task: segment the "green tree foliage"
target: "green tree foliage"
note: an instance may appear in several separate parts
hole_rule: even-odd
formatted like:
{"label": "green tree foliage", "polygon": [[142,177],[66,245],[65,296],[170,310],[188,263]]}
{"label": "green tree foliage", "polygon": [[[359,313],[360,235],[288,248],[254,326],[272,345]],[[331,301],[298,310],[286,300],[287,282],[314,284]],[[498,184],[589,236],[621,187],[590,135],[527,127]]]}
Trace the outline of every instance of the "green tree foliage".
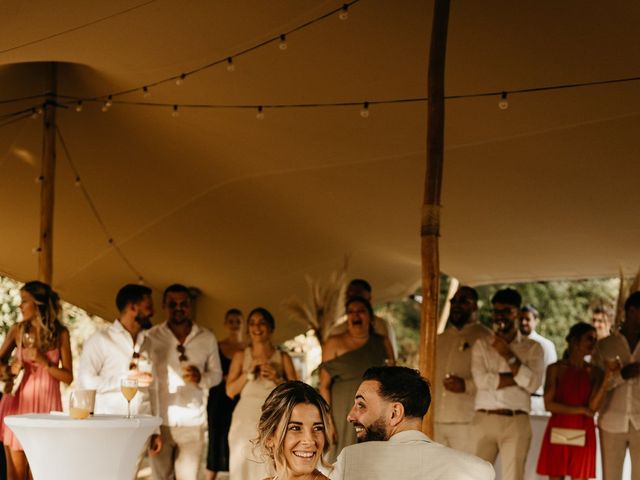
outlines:
{"label": "green tree foliage", "polygon": [[[573,281],[558,281],[487,285],[475,287],[479,294],[479,320],[490,327],[491,321],[491,306],[490,299],[497,290],[508,287],[516,288],[521,294],[525,303],[532,303],[541,313],[541,320],[537,329],[539,333],[553,341],[559,354],[565,350],[566,346],[564,339],[571,325],[579,321],[590,321],[590,307],[599,304],[607,304],[614,305],[617,298],[619,283],[619,279],[588,279]],[[410,297],[379,306],[376,310],[377,314],[390,320],[396,332],[399,350],[398,363],[416,368],[418,364],[420,322],[420,303],[415,300],[421,297],[419,291]],[[442,274],[440,284],[440,309],[442,309],[448,291],[450,279]]]}
{"label": "green tree foliage", "polygon": [[540,312],[541,318],[537,328],[538,333],[552,340],[560,356],[566,347],[565,337],[571,325],[581,321],[590,322],[590,308],[597,304],[606,304],[615,305],[620,281],[616,279],[585,279],[587,280],[567,281],[535,282],[508,285],[504,284],[483,286],[477,288],[481,300],[479,306],[479,318],[484,323],[490,326],[491,312],[490,298],[497,290],[508,287],[512,287],[519,291],[523,298],[523,303],[533,304]]}

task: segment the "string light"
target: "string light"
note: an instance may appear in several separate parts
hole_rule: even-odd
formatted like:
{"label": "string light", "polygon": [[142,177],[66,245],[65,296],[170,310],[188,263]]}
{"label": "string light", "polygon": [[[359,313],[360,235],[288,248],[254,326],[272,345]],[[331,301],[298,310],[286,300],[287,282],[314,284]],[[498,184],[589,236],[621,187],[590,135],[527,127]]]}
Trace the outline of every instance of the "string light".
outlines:
{"label": "string light", "polygon": [[279,49],[283,51],[287,49],[288,47],[288,46],[285,33],[280,35]]}
{"label": "string light", "polygon": [[79,113],[82,112],[83,108],[83,101],[81,100],[79,100],[76,105],[75,110],[75,111]]}
{"label": "string light", "polygon": [[507,97],[507,92],[502,92],[498,105],[499,109],[504,110],[508,109],[509,105],[509,103]]}
{"label": "string light", "polygon": [[340,10],[340,11],[338,15],[339,19],[343,21],[348,19],[349,15],[348,8],[349,10],[349,6],[346,4],[344,4]]}
{"label": "string light", "polygon": [[186,78],[186,74],[184,73],[182,73],[179,78],[177,78],[175,82],[177,86],[179,86],[183,85],[184,81]]}
{"label": "string light", "polygon": [[109,95],[107,99],[104,103],[101,109],[103,111],[101,112],[106,112],[110,109],[113,104],[112,95]]}
{"label": "string light", "polygon": [[81,180],[79,176],[77,175],[76,175],[74,183],[74,186],[79,187],[81,184]]}
{"label": "string light", "polygon": [[149,98],[151,95],[151,93],[148,87],[149,86],[144,86],[142,90],[143,90],[143,97],[145,98]]}
{"label": "string light", "polygon": [[257,110],[256,119],[259,120],[264,120],[265,115],[262,106],[258,106]]}
{"label": "string light", "polygon": [[178,110],[178,105],[173,105],[173,111],[171,112],[171,116],[175,118],[180,116],[179,109]]}
{"label": "string light", "polygon": [[370,113],[369,110],[369,102],[365,101],[362,108],[360,112],[360,116],[363,118],[368,118]]}
{"label": "string light", "polygon": [[37,109],[36,108],[32,108],[31,111],[32,112],[29,118],[36,119],[39,117],[39,113]]}
{"label": "string light", "polygon": [[228,72],[232,72],[235,71],[235,66],[233,62],[233,58],[232,57],[228,57],[227,60],[227,66],[226,68]]}
{"label": "string light", "polygon": [[44,180],[44,176],[41,175],[35,178],[35,183],[39,184],[43,182]]}
{"label": "string light", "polygon": [[32,253],[36,254],[41,252],[42,251],[41,247],[35,247],[33,248],[32,249]]}

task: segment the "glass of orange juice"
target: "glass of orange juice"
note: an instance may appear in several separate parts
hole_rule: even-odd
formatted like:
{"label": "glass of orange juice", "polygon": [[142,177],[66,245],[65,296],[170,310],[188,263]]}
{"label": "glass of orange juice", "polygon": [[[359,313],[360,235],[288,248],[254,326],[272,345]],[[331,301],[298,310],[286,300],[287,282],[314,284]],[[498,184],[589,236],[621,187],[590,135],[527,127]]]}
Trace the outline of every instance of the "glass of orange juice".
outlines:
{"label": "glass of orange juice", "polygon": [[81,395],[80,392],[72,391],[70,395],[69,402],[69,416],[74,419],[84,419],[88,418],[91,412],[92,408],[91,402],[90,398],[86,395]]}
{"label": "glass of orange juice", "polygon": [[138,381],[135,379],[123,378],[121,381],[121,391],[123,395],[127,401],[127,418],[131,418],[130,407],[131,400],[134,398],[138,390]]}

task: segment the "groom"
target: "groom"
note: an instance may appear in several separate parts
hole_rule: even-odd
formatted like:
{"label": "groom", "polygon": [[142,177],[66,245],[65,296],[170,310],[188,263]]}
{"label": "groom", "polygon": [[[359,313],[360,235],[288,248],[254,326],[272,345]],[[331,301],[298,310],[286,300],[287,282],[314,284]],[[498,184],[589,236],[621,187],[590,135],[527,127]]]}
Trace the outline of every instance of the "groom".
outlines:
{"label": "groom", "polygon": [[421,432],[422,419],[428,410],[431,399],[428,382],[415,370],[404,367],[371,367],[363,374],[363,381],[357,391],[353,407],[346,418],[355,426],[358,444],[347,447],[342,450],[330,475],[330,480],[370,480],[396,478],[406,480],[494,480],[495,473],[491,464],[471,455],[454,450],[434,442]]}

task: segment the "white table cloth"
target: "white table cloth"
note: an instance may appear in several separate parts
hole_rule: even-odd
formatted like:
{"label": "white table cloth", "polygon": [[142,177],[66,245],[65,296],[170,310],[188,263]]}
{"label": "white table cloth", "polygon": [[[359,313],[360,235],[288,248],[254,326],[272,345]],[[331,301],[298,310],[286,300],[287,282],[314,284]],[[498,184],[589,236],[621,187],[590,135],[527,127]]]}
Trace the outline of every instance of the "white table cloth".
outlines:
{"label": "white table cloth", "polygon": [[112,415],[96,415],[83,420],[76,420],[61,414],[30,414],[5,417],[5,424],[14,432],[24,449],[33,473],[34,480],[133,480],[138,460],[147,439],[161,423],[160,417],[142,416],[130,419]]}

